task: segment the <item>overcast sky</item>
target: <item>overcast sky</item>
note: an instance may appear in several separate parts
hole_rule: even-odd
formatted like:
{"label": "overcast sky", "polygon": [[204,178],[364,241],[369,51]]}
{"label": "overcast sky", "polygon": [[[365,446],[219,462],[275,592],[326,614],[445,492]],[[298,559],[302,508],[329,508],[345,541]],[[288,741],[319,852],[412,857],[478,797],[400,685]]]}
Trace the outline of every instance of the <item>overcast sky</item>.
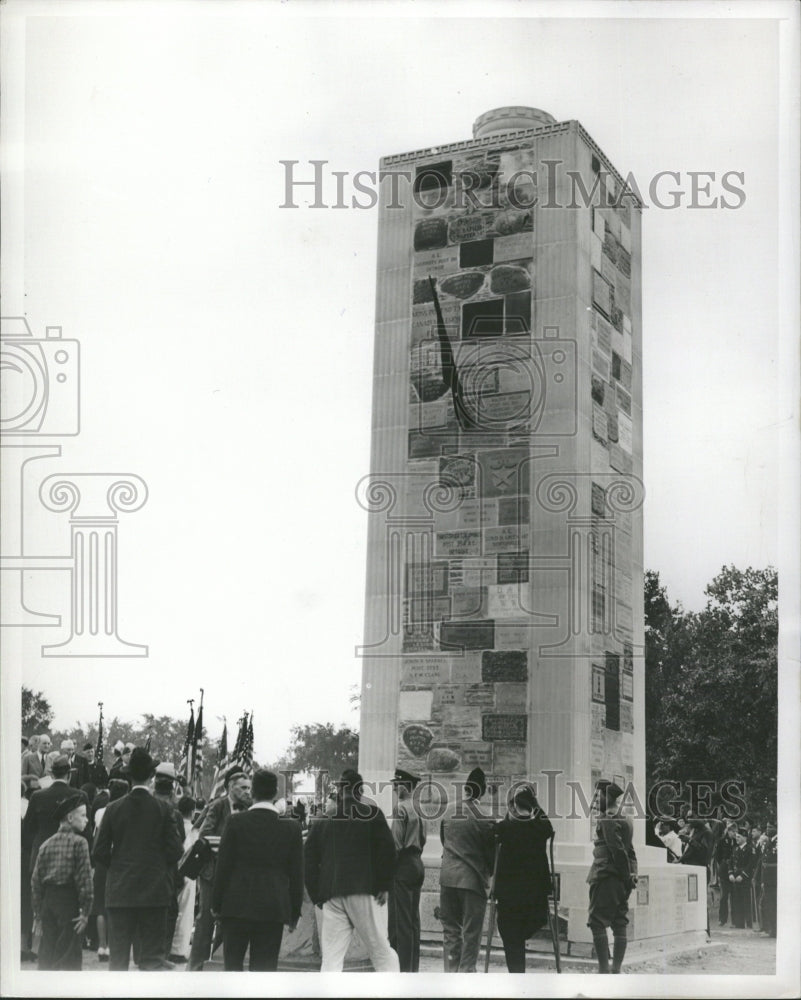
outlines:
{"label": "overcast sky", "polygon": [[[473,119],[497,105],[534,105],[562,120],[578,118],[622,173],[632,171],[644,193],[658,171],[679,171],[683,202],[675,211],[650,207],[643,219],[645,561],[688,609],[703,607],[703,588],[725,564],[761,567],[777,561],[777,429],[778,301],[777,270],[778,28],[773,19],[724,20],[655,19],[438,18],[416,3],[417,17],[390,17],[392,6],[257,6],[155,8],[141,3],[130,17],[121,5],[106,5],[103,16],[41,16],[26,24],[24,80],[24,257],[4,274],[4,314],[25,310],[36,336],[54,324],[82,345],[82,434],[63,443],[62,458],[40,461],[41,472],[133,472],[149,484],[147,506],[121,518],[119,540],[119,629],[121,638],[150,646],[148,659],[44,660],[39,646],[65,637],[59,630],[25,630],[23,682],[46,693],[56,711],[55,727],[94,717],[101,698],[109,715],[185,714],[185,700],[205,687],[208,733],[253,707],[257,755],[267,760],[285,749],[293,722],[356,722],[347,698],[359,680],[367,516],[354,500],[354,485],[368,471],[377,210],[283,210],[283,159],[326,159],[333,171],[375,170],[380,156],[471,137]],[[746,198],[739,210],[689,209],[690,171],[741,172]],[[64,555],[69,549],[68,519],[31,504],[25,525],[30,551]],[[36,610],[66,613],[65,573],[37,590]]]}

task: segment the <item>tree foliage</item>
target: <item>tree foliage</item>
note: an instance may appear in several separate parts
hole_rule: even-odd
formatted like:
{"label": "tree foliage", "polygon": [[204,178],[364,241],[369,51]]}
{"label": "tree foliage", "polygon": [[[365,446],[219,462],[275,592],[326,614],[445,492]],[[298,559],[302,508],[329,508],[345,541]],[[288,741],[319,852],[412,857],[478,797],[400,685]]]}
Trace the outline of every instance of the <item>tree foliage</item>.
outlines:
{"label": "tree foliage", "polygon": [[716,781],[738,779],[746,782],[748,807],[756,813],[775,809],[777,758],[777,696],[778,584],[774,568],[741,570],[727,565],[706,588],[707,606],[699,613],[684,612],[679,603],[672,606],[656,572],[645,573],[645,660],[647,776],[649,784],[661,779]]}
{"label": "tree foliage", "polygon": [[28,737],[48,730],[54,716],[54,712],[49,703],[42,692],[34,692],[23,685],[21,697],[21,731],[23,736]]}
{"label": "tree foliage", "polygon": [[356,731],[344,725],[335,728],[333,723],[293,726],[290,731],[292,740],[285,756],[298,771],[328,771],[334,778],[338,778],[342,771],[349,767],[356,768],[358,761],[359,737]]}

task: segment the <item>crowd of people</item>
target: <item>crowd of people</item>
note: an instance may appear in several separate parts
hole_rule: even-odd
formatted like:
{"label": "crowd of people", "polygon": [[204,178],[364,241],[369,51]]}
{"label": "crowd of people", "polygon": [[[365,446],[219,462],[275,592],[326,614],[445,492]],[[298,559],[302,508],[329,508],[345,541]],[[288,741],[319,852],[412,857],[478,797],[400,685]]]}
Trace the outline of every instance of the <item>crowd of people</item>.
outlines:
{"label": "crowd of people", "polygon": [[662,820],[657,825],[657,834],[668,850],[668,861],[702,866],[707,869],[709,887],[719,895],[718,916],[721,928],[730,924],[737,929],[754,929],[770,937],[776,938],[777,912],[777,872],[778,836],[775,821],[771,818],[764,822],[738,822],[726,818],[721,808],[715,818],[705,819],[695,816],[685,807],[676,821]]}
{"label": "crowd of people", "polygon": [[[285,928],[296,929],[305,893],[317,909],[322,971],[342,971],[354,932],[361,938],[376,971],[416,972],[420,965],[420,906],[426,826],[414,805],[419,776],[396,769],[391,820],[364,793],[360,774],[345,770],[325,805],[306,811],[304,803],[280,800],[278,776],[261,768],[250,774],[237,764],[225,771],[223,793],[206,804],[187,795],[172,763],[155,761],[145,748],[118,744],[108,773],[88,743],[81,754],[66,740],[55,754],[44,735],[22,757],[22,960],[38,960],[39,969],[81,969],[83,946],[92,947],[112,971],[128,970],[131,960],[144,971],[172,969],[180,962],[190,971],[202,971],[221,943],[225,970],[241,971],[248,952],[250,971],[275,971]],[[504,818],[496,823],[481,806],[488,787],[482,769],[475,768],[464,786],[463,808],[440,822],[441,856],[438,917],[442,924],[444,971],[476,972],[489,891],[509,972],[525,972],[527,940],[544,927],[558,934],[556,915],[551,913],[553,877],[546,849],[555,832],[530,785],[517,787]],[[730,905],[735,926],[749,926],[756,916],[766,933],[775,934],[776,833],[773,826],[745,836],[739,828],[683,814],[674,829],[662,823],[657,832],[676,861],[709,866],[713,883],[721,887],[720,920],[727,920]],[[588,881],[588,920],[600,973],[619,973],[626,953],[629,897],[638,882],[632,820],[618,808],[624,790],[604,780],[597,785],[598,814]]]}

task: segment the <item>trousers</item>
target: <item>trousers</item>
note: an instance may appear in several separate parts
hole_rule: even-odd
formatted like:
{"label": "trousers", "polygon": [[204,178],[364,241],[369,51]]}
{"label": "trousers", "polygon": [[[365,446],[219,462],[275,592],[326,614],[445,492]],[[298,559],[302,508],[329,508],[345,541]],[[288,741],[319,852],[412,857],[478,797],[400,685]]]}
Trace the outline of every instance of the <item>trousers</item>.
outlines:
{"label": "trousers", "polygon": [[358,933],[364,944],[376,972],[400,972],[398,956],[392,948],[379,922],[379,905],[373,896],[364,893],[331,898],[323,904],[321,940],[322,954],[321,972],[337,971],[341,973],[354,930]]}
{"label": "trousers", "polygon": [[204,962],[208,960],[210,954],[214,924],[211,912],[213,881],[199,876],[196,881],[199,904],[198,915],[195,923],[190,955],[187,970],[192,971],[202,971]]}
{"label": "trousers", "polygon": [[78,916],[79,910],[78,896],[74,885],[69,885],[46,885],[44,892],[41,917],[42,935],[38,957],[38,970],[43,971],[80,971],[82,967],[82,955],[81,938],[75,933],[71,921]]}
{"label": "trousers", "polygon": [[728,872],[729,870],[727,861],[718,861],[718,880],[720,889],[719,918],[719,924],[724,925],[728,922],[731,893],[731,884],[728,878]]}
{"label": "trousers", "polygon": [[739,883],[730,883],[731,889],[731,900],[732,922],[736,928],[752,928],[751,895],[751,882],[744,880]]}
{"label": "trousers", "polygon": [[624,885],[623,880],[614,876],[609,876],[589,885],[589,898],[588,925],[594,937],[606,933],[606,928],[611,926],[615,937],[625,937],[628,923],[628,899],[629,893]]}
{"label": "trousers", "polygon": [[401,972],[419,972],[420,948],[420,898],[425,870],[419,854],[413,853],[403,853],[399,857],[396,867],[393,886],[389,893],[388,926],[389,943],[398,955]]}
{"label": "trousers", "polygon": [[166,907],[113,907],[107,905],[109,956],[109,971],[128,971],[131,949],[136,941],[135,958],[141,971],[153,971],[162,968],[165,957],[164,950]]}
{"label": "trousers", "polygon": [[497,905],[497,925],[503,944],[507,968],[510,973],[525,973],[525,955],[526,941],[536,933],[544,924],[541,920],[536,919],[529,909],[518,907],[499,899]]}
{"label": "trousers", "polygon": [[445,971],[474,973],[480,949],[482,931],[487,902],[485,896],[469,889],[440,886],[440,918],[443,924],[443,955]]}
{"label": "trousers", "polygon": [[226,971],[242,971],[246,950],[250,947],[249,970],[255,972],[276,970],[283,932],[283,924],[275,921],[254,921],[238,918],[224,918],[222,922],[224,957],[224,966]]}

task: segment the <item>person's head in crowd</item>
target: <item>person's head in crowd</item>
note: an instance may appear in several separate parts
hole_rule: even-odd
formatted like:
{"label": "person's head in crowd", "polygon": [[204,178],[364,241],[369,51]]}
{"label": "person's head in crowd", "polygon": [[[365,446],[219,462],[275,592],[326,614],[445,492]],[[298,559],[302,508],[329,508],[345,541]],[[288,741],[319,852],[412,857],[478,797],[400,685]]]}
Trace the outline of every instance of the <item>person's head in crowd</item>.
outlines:
{"label": "person's head in crowd", "polygon": [[39,751],[39,743],[40,739],[39,735],[32,735],[28,738],[27,747],[27,752],[35,753]]}
{"label": "person's head in crowd", "polygon": [[345,802],[358,802],[362,800],[363,779],[360,773],[354,769],[350,768],[343,771],[338,783],[340,799]]}
{"label": "person's head in crowd", "polygon": [[129,742],[125,744],[122,753],[122,760],[125,767],[129,766],[132,754],[135,748],[134,744]]}
{"label": "person's head in crowd", "polygon": [[175,796],[175,790],[176,774],[174,765],[170,762],[160,762],[155,770],[155,776],[154,789],[156,794],[161,797],[174,800]]}
{"label": "person's head in crowd", "polygon": [[65,781],[69,778],[70,766],[68,759],[55,750],[48,758],[48,770],[52,775],[54,781]]}
{"label": "person's head in crowd", "polygon": [[768,837],[771,838],[775,837],[777,832],[776,824],[770,819],[766,824],[765,832]]}
{"label": "person's head in crowd", "polygon": [[480,767],[475,767],[469,774],[465,786],[465,797],[467,801],[478,801],[485,795],[487,788],[485,771]]}
{"label": "person's head in crowd", "polygon": [[52,751],[52,743],[50,735],[46,733],[43,733],[38,735],[38,744],[37,751],[41,754],[47,755]]}
{"label": "person's head in crowd", "polygon": [[756,823],[751,829],[750,834],[752,840],[755,844],[758,841],[762,834],[761,827]]}
{"label": "person's head in crowd", "polygon": [[277,797],[278,791],[278,779],[275,773],[263,768],[259,768],[253,774],[251,790],[253,802],[274,802]]}
{"label": "person's head in crowd", "polygon": [[144,786],[149,784],[153,777],[158,762],[153,759],[146,749],[132,746],[129,755],[127,766],[127,772],[133,786]]}
{"label": "person's head in crowd", "polygon": [[129,784],[127,780],[116,778],[114,778],[109,781],[108,793],[109,793],[109,801],[114,801],[128,794],[129,790]]}
{"label": "person's head in crowd", "polygon": [[67,771],[69,771],[69,760],[57,750],[51,750],[47,755],[45,759],[45,773],[52,776],[55,780],[56,776],[53,769],[56,761],[65,761],[67,766]]}
{"label": "person's head in crowd", "polygon": [[195,801],[195,810],[199,812],[206,807],[206,801],[203,797],[198,797]]}
{"label": "person's head in crowd", "polygon": [[60,750],[63,755],[69,756],[74,753],[75,749],[75,742],[71,739],[68,738],[61,741],[60,746]]}
{"label": "person's head in crowd", "polygon": [[63,831],[70,830],[78,834],[82,833],[88,822],[87,810],[85,802],[80,792],[70,795],[56,806],[52,817],[59,823],[59,829]]}
{"label": "person's head in crowd", "polygon": [[91,741],[87,741],[83,747],[83,755],[89,764],[94,763],[95,748]]}
{"label": "person's head in crowd", "polygon": [[403,801],[411,797],[415,788],[420,782],[420,777],[413,773],[401,768],[396,768],[394,774],[392,781],[393,790],[397,797],[398,801]]}
{"label": "person's head in crowd", "polygon": [[539,806],[534,790],[530,786],[526,785],[517,789],[514,794],[512,801],[512,815],[518,818],[529,818],[538,810]]}
{"label": "person's head in crowd", "polygon": [[739,847],[744,847],[748,842],[748,827],[744,825],[736,829],[735,837]]}
{"label": "person's head in crowd", "polygon": [[182,795],[178,800],[177,805],[177,809],[184,819],[191,819],[195,809],[195,800],[189,795]]}
{"label": "person's head in crowd", "polygon": [[91,782],[87,782],[82,785],[80,790],[85,794],[90,806],[92,805],[97,795],[97,787]]}
{"label": "person's head in crowd", "polygon": [[114,745],[112,749],[113,754],[115,758],[120,759],[125,749],[125,744],[119,739]]}
{"label": "person's head in crowd", "polygon": [[240,810],[248,808],[251,803],[251,782],[243,768],[238,765],[233,765],[226,773],[224,781],[230,804],[233,810]]}

